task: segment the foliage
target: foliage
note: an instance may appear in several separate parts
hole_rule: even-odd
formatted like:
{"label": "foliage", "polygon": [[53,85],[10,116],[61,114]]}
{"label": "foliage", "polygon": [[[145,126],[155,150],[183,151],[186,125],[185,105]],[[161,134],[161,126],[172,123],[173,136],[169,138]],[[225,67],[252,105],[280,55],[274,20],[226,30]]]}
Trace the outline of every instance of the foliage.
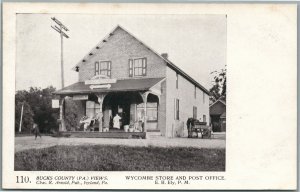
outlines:
{"label": "foliage", "polygon": [[195,148],[179,147],[170,148],[156,147],[135,147],[121,146],[99,145],[93,145],[91,146],[57,146],[41,149],[33,149],[15,153],[15,170],[18,171],[225,171],[225,149],[209,149],[203,148],[199,149]]}
{"label": "foliage", "polygon": [[211,89],[210,90],[211,95],[210,98],[211,101],[214,102],[219,99],[226,101],[226,69],[222,69],[221,71],[214,71],[210,73],[213,75],[214,75],[213,80],[213,85]]}
{"label": "foliage", "polygon": [[[15,130],[18,130],[21,110],[20,107],[24,102],[24,112],[23,117],[24,121],[22,123],[22,128],[23,126],[25,131],[32,127],[32,123],[34,122],[38,124],[39,128],[42,133],[48,133],[58,129],[58,125],[57,121],[59,114],[59,109],[52,109],[52,100],[53,96],[52,94],[55,90],[55,88],[51,86],[44,89],[33,87],[30,88],[29,91],[25,90],[17,91],[15,95],[15,102],[16,106],[15,111],[16,117],[15,126]],[[23,133],[23,128],[22,131]]]}
{"label": "foliage", "polygon": [[81,106],[80,103],[82,101],[75,101],[70,98],[67,97],[65,100],[65,121],[66,129],[69,131],[76,131],[76,129],[79,129],[79,124],[80,118],[84,115],[83,112],[84,110],[79,107]]}

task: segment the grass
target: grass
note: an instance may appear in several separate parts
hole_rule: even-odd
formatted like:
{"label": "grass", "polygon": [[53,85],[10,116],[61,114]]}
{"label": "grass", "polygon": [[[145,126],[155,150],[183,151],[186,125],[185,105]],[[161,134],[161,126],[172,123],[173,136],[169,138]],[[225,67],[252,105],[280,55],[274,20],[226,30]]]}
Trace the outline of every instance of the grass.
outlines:
{"label": "grass", "polygon": [[150,147],[133,147],[121,146],[99,145],[93,145],[89,146],[57,146],[41,149],[32,149],[15,153],[15,170],[18,171],[225,171],[225,149],[203,149],[176,147],[172,148]]}

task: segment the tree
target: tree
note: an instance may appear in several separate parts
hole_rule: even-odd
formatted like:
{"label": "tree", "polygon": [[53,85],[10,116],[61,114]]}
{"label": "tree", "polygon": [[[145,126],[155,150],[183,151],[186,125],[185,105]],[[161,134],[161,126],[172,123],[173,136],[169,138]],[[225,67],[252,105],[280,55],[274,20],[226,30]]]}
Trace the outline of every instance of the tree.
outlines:
{"label": "tree", "polygon": [[214,102],[219,99],[226,101],[226,69],[221,69],[221,71],[214,71],[210,73],[213,74],[213,85],[211,89],[210,90],[210,99],[213,103]]}
{"label": "tree", "polygon": [[[58,125],[57,121],[59,114],[59,110],[57,109],[52,109],[52,100],[53,96],[52,94],[55,90],[55,88],[51,86],[44,89],[39,88],[35,87],[31,87],[28,92],[25,90],[17,91],[15,96],[16,108],[15,110],[16,116],[20,109],[17,107],[21,105],[17,103],[27,103],[26,104],[26,108],[30,109],[33,115],[32,118],[35,123],[37,123],[42,133],[47,133],[58,130]],[[23,118],[27,118],[24,112],[24,114]],[[29,111],[27,115],[31,114],[29,113]],[[24,105],[24,110],[25,108],[25,104]]]}

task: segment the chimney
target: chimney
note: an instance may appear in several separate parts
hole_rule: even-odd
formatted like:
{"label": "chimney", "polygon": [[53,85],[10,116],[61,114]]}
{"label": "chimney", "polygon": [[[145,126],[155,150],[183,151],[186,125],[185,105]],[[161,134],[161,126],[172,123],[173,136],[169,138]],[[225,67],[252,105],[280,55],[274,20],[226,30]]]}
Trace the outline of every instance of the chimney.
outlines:
{"label": "chimney", "polygon": [[162,53],[161,56],[166,59],[168,59],[168,53]]}

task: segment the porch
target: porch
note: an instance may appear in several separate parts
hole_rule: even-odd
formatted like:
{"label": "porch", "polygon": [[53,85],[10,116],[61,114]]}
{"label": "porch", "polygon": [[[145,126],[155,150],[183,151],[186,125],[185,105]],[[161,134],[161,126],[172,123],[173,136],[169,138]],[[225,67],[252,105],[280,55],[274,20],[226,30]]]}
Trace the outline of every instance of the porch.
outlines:
{"label": "porch", "polygon": [[[74,84],[54,93],[59,96],[60,104],[60,126],[59,131],[63,134],[69,134],[73,137],[88,137],[111,138],[146,138],[146,132],[160,132],[158,115],[160,108],[160,99],[161,93],[160,89],[163,78],[153,78],[149,79],[137,79],[117,80],[113,83],[108,84],[101,84],[95,88],[96,85],[91,85],[81,82]],[[74,113],[74,120],[67,117],[69,113]],[[67,109],[76,104],[78,110]],[[71,121],[73,126],[69,127],[70,121]],[[119,115],[119,119],[114,118]],[[72,105],[68,104],[72,102]]]}

